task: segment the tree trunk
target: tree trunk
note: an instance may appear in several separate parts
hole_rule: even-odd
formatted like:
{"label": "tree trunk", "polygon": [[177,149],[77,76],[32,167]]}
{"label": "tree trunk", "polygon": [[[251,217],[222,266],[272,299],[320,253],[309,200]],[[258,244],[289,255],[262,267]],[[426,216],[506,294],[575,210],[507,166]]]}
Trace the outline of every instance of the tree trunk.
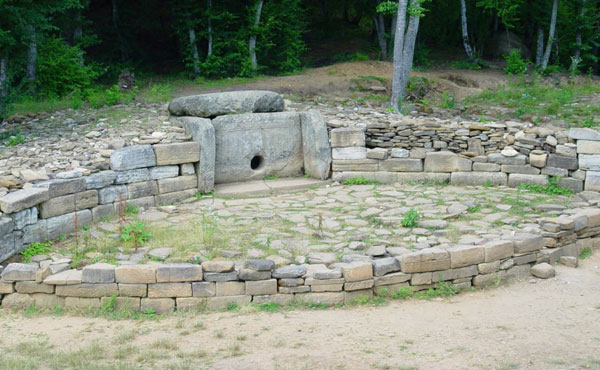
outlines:
{"label": "tree trunk", "polygon": [[385,24],[383,15],[380,13],[373,17],[373,22],[375,26],[379,45],[381,52],[381,60],[387,60],[387,47],[388,49],[387,41],[385,37]]}
{"label": "tree trunk", "polygon": [[121,32],[119,25],[119,19],[117,3],[118,0],[112,0],[112,20],[120,47],[121,57],[121,61],[124,63],[129,59],[127,47],[125,40]]}
{"label": "tree trunk", "polygon": [[[258,67],[256,53],[256,40],[257,36],[255,31],[253,30],[249,40],[249,49],[251,62],[252,72],[253,75],[257,75],[256,74]],[[256,10],[254,23],[254,27],[258,27],[260,20],[262,9],[263,4],[263,0],[258,0]]]}
{"label": "tree trunk", "polygon": [[388,59],[391,60],[393,59],[393,52],[395,36],[397,25],[397,14],[392,16],[390,31],[391,37],[390,42],[388,46]]}
{"label": "tree trunk", "polygon": [[572,63],[570,69],[572,73],[577,72],[578,65],[581,61],[581,54],[582,38],[581,25],[584,20],[586,0],[581,0],[581,8],[579,14],[577,31],[576,36],[576,48],[574,56],[572,58]]}
{"label": "tree trunk", "polygon": [[392,92],[390,102],[390,106],[398,115],[400,112],[399,105],[399,101],[402,97],[401,94],[403,90],[402,85],[401,87],[403,73],[402,72],[403,54],[405,38],[406,18],[408,0],[399,0],[397,15],[397,22],[394,43],[393,66]]}
{"label": "tree trunk", "polygon": [[469,41],[467,20],[466,7],[465,0],[460,0],[461,6],[461,16],[462,32],[463,42],[466,54],[471,62],[474,62],[474,53]]}
{"label": "tree trunk", "polygon": [[8,89],[7,88],[8,70],[7,72],[8,67],[8,63],[6,58],[2,58],[1,60],[0,58],[0,99],[5,97],[7,94]]}
{"label": "tree trunk", "polygon": [[191,27],[188,28],[189,41],[192,53],[193,66],[193,70],[196,77],[200,74],[200,69],[199,62],[200,64],[198,49],[196,43],[196,37],[195,30]]}
{"label": "tree trunk", "polygon": [[553,3],[552,13],[550,26],[549,37],[547,43],[546,49],[542,60],[541,69],[544,70],[547,68],[550,58],[553,43],[554,43],[555,34],[557,17],[557,13],[559,0],[554,0]]}
{"label": "tree trunk", "polygon": [[212,0],[208,0],[208,7],[209,11],[208,18],[208,42],[207,57],[210,57],[213,53],[213,42],[212,21]]}
{"label": "tree trunk", "polygon": [[541,66],[542,59],[544,50],[544,32],[542,26],[538,26],[537,37],[536,59],[536,66]]}
{"label": "tree trunk", "polygon": [[37,66],[37,42],[36,38],[35,29],[33,25],[28,25],[27,27],[30,39],[29,44],[27,56],[26,77],[28,80],[31,91],[35,91],[35,85]]}
{"label": "tree trunk", "polygon": [[[402,74],[402,78],[400,86],[400,96],[404,98],[406,87],[408,83],[413,62],[415,46],[419,28],[420,20],[420,16],[416,15],[411,15],[406,33],[403,50]],[[412,0],[410,6],[420,7],[421,0]]]}

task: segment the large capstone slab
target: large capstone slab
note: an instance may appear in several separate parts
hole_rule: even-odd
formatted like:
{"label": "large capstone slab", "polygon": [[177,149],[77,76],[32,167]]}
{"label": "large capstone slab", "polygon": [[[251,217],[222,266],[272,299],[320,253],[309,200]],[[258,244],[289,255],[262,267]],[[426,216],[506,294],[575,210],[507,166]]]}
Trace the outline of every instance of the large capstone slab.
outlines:
{"label": "large capstone slab", "polygon": [[263,179],[268,176],[279,176],[283,177],[301,174],[304,164],[302,141],[302,132],[299,113],[290,112],[281,112],[279,113],[267,113],[220,116],[211,121],[215,130],[216,153],[215,160],[215,183],[227,183]]}
{"label": "large capstone slab", "polygon": [[246,113],[282,112],[284,108],[284,102],[281,96],[275,92],[265,91],[234,91],[190,96],[177,98],[172,101],[169,106],[169,112],[174,115],[179,116],[190,116],[210,118],[224,115]]}

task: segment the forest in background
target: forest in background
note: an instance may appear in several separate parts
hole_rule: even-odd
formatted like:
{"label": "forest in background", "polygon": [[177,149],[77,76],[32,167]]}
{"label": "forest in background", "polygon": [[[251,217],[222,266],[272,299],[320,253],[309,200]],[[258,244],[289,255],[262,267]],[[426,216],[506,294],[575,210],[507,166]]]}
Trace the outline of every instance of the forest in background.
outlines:
{"label": "forest in background", "polygon": [[[376,0],[127,0],[0,0],[0,118],[6,115],[10,104],[25,98],[55,98],[69,95],[82,102],[93,101],[95,94],[120,94],[115,84],[122,70],[134,71],[138,78],[159,75],[174,75],[191,79],[213,79],[227,77],[289,74],[305,68],[316,67],[344,61],[373,59],[388,60],[393,56],[397,2]],[[467,68],[486,67],[486,60],[508,57],[512,74],[535,68],[541,73],[568,72],[575,74],[598,74],[600,33],[600,0],[428,0],[416,2],[422,11],[414,56],[414,64],[428,66],[435,59],[451,59]],[[521,51],[508,56],[515,47]]]}

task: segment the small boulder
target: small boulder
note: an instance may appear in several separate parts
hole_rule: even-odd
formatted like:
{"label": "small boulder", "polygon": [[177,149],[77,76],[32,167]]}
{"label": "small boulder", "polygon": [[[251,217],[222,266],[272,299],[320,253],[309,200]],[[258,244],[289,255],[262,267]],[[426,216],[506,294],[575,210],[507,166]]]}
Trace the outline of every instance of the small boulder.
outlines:
{"label": "small boulder", "polygon": [[555,276],[555,271],[554,267],[547,263],[541,263],[533,266],[531,270],[532,275],[539,278],[543,279],[547,279]]}

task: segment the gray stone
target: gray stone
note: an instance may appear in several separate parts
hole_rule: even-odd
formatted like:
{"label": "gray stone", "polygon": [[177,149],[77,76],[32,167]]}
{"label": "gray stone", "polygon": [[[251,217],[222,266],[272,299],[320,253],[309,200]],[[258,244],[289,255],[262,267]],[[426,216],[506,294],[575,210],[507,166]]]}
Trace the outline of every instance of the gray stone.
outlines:
{"label": "gray stone", "polygon": [[372,149],[368,149],[367,152],[367,159],[385,160],[388,156],[388,152],[386,149],[382,148],[374,148]]}
{"label": "gray stone", "polygon": [[[559,178],[558,181],[558,185],[565,188],[569,189],[575,193],[583,192],[584,188],[584,181],[573,178]],[[597,187],[599,188],[598,189],[594,191],[600,191],[600,187]],[[590,190],[592,189],[587,189]]]}
{"label": "gray stone", "polygon": [[588,191],[593,191],[600,192],[600,171],[587,171],[585,182],[585,190]]}
{"label": "gray stone", "polygon": [[578,265],[578,261],[577,257],[569,256],[561,256],[559,260],[560,263],[568,267],[576,268]]}
{"label": "gray stone", "polygon": [[35,293],[47,293],[51,294],[54,293],[54,285],[49,285],[41,283],[38,283],[34,281],[16,281],[15,288],[18,293],[30,294]]}
{"label": "gray stone", "polygon": [[147,296],[147,284],[125,284],[122,283],[118,284],[119,290],[119,295],[125,297],[143,297]]}
{"label": "gray stone", "polygon": [[0,235],[6,235],[12,232],[15,227],[15,223],[11,217],[0,217]]}
{"label": "gray stone", "polygon": [[484,249],[482,246],[466,245],[458,245],[446,250],[450,253],[451,265],[452,269],[463,267],[471,265],[476,265],[485,261]]}
{"label": "gray stone", "polygon": [[75,195],[73,194],[63,196],[50,199],[40,205],[40,217],[45,219],[62,215],[67,213],[71,213],[75,211]]}
{"label": "gray stone", "polygon": [[[30,207],[32,208],[25,209],[21,211],[11,214],[10,216],[14,222],[14,228],[17,230],[23,230],[26,226],[31,225],[36,223],[38,219],[38,212],[37,207]],[[0,232],[1,236],[2,235],[9,232],[9,230],[5,231],[7,232]],[[0,225],[0,231],[1,231],[2,227]]]}
{"label": "gray stone", "polygon": [[36,273],[39,268],[35,265],[30,264],[14,263],[10,263],[1,273],[2,280],[7,281],[36,281]]}
{"label": "gray stone", "polygon": [[571,157],[563,156],[555,154],[549,154],[548,159],[546,166],[551,167],[561,168],[571,170],[576,170],[578,167],[578,162],[576,157]]}
{"label": "gray stone", "polygon": [[0,210],[5,213],[14,213],[32,207],[49,199],[49,193],[47,189],[39,188],[31,188],[27,189],[23,189],[12,192],[0,197]]}
{"label": "gray stone", "polygon": [[82,270],[77,270],[71,269],[73,270],[67,270],[60,272],[56,273],[45,278],[43,281],[45,284],[56,285],[69,285],[80,284],[82,281]]}
{"label": "gray stone", "polygon": [[234,270],[235,265],[232,261],[220,260],[214,260],[210,261],[206,261],[202,263],[202,267],[204,272],[218,272],[216,273],[230,272]]}
{"label": "gray stone", "polygon": [[411,152],[405,149],[397,148],[393,148],[391,151],[391,157],[394,158],[409,158]]}
{"label": "gray stone", "polygon": [[168,282],[184,282],[199,281],[203,279],[202,266],[188,263],[179,263],[177,264],[162,264],[157,267],[156,272],[156,277],[157,283]]}
{"label": "gray stone", "polygon": [[[386,247],[382,245],[378,246],[371,246],[366,252],[367,255],[370,256],[383,256],[386,252]],[[335,261],[334,259],[334,263],[337,259],[337,257]]]}
{"label": "gray stone", "polygon": [[99,204],[104,205],[102,204],[107,204],[117,202],[121,199],[123,200],[127,200],[127,187],[124,185],[119,185],[117,186],[112,186],[103,188],[98,191],[98,196]]}
{"label": "gray stone", "polygon": [[205,272],[203,276],[204,280],[214,282],[219,282],[234,281],[238,279],[238,274],[235,270],[231,272],[218,273],[212,272]]}
{"label": "gray stone", "polygon": [[255,270],[243,268],[239,270],[239,279],[245,281],[251,281],[266,280],[271,278],[271,271],[257,271]]}
{"label": "gray stone", "polygon": [[561,168],[551,167],[546,167],[541,170],[541,174],[546,176],[563,177],[567,177],[569,174],[569,170]]}
{"label": "gray stone", "polygon": [[274,261],[270,260],[246,260],[245,262],[244,260],[243,268],[258,271],[271,271],[274,269],[275,265]]}
{"label": "gray stone", "polygon": [[482,186],[491,184],[497,186],[506,186],[507,184],[508,175],[506,173],[498,172],[453,172],[450,176],[450,183],[454,185],[465,186]]}
{"label": "gray stone", "polygon": [[190,175],[194,175],[196,174],[194,164],[192,163],[186,163],[179,165],[180,171],[180,175],[183,176]]}
{"label": "gray stone", "polygon": [[509,173],[526,174],[536,175],[540,173],[540,169],[527,165],[502,165],[501,171],[505,173]]}
{"label": "gray stone", "polygon": [[385,160],[379,162],[379,168],[381,171],[398,172],[423,172],[423,161],[420,159],[396,158]]}
{"label": "gray stone", "polygon": [[143,181],[145,182],[132,183],[127,185],[127,199],[134,199],[152,196],[157,195],[159,191],[158,186],[156,181]]}
{"label": "gray stone", "polygon": [[161,260],[162,261],[168,258],[171,254],[173,250],[173,248],[161,247],[163,248],[155,248],[151,250],[148,252],[148,256],[152,258],[153,259]]}
{"label": "gray stone", "polygon": [[179,119],[186,132],[192,136],[192,140],[200,144],[200,160],[195,165],[195,172],[198,179],[198,191],[204,193],[208,193],[214,188],[215,176],[215,157],[216,153],[215,130],[210,120],[201,118],[189,117],[183,117]]}
{"label": "gray stone", "polygon": [[332,148],[332,160],[357,160],[366,159],[367,148],[363,147],[345,147],[341,148]]}
{"label": "gray stone", "polygon": [[302,140],[304,164],[304,172],[314,178],[322,180],[326,180],[329,176],[332,160],[331,149],[329,143],[329,138],[326,124],[320,113],[316,110],[300,113],[300,119],[302,131]]}
{"label": "gray stone", "polygon": [[193,175],[188,176],[181,176],[159,180],[158,181],[158,190],[161,194],[177,192],[185,190],[197,188],[197,177]]}
{"label": "gray stone", "polygon": [[314,293],[310,292],[312,293],[296,294],[296,299],[303,302],[308,302],[320,304],[331,305],[336,305],[344,303],[344,292],[334,292]]}
{"label": "gray stone", "polygon": [[245,295],[268,295],[277,294],[278,289],[277,288],[277,279],[268,279],[270,280],[254,281],[245,281]]}
{"label": "gray stone", "polygon": [[49,198],[54,198],[56,197],[79,192],[86,190],[86,178],[75,178],[73,179],[55,179],[47,181],[34,184],[34,187],[39,188],[44,188],[48,190],[49,194]]}
{"label": "gray stone", "polygon": [[360,172],[369,171],[379,171],[379,161],[374,159],[360,159],[358,160],[333,160],[332,165],[332,170],[337,172],[338,171],[362,171]]}
{"label": "gray stone", "polygon": [[179,166],[175,165],[169,166],[161,166],[153,167],[149,169],[150,173],[150,180],[157,180],[176,177],[179,175]]}
{"label": "gray stone", "polygon": [[539,278],[543,279],[547,279],[555,276],[555,271],[554,267],[547,263],[542,263],[534,265],[531,269],[531,274]]}
{"label": "gray stone", "polygon": [[216,295],[216,284],[213,282],[193,282],[192,284],[192,288],[193,296],[196,297],[211,297]]}
{"label": "gray stone", "polygon": [[110,157],[110,168],[113,170],[123,171],[156,166],[156,157],[151,145],[135,145],[116,150]]}
{"label": "gray stone", "polygon": [[373,275],[378,277],[394,272],[400,271],[400,263],[398,259],[393,257],[387,257],[389,258],[376,259],[372,261],[373,269]]}
{"label": "gray stone", "polygon": [[578,140],[577,143],[577,153],[582,154],[600,154],[600,141]]}
{"label": "gray stone", "polygon": [[177,98],[173,99],[169,105],[169,112],[174,115],[179,116],[189,116],[211,118],[224,115],[246,113],[273,112],[281,112],[284,108],[284,102],[281,96],[275,92],[267,91],[242,91],[224,92],[190,96]]}
{"label": "gray stone", "polygon": [[543,238],[538,235],[526,233],[522,233],[520,234],[516,234],[512,239],[514,243],[514,253],[518,254],[523,253],[533,252],[539,250],[543,248]]}
{"label": "gray stone", "polygon": [[192,297],[192,290],[191,283],[157,283],[153,284],[148,284],[148,298],[164,298],[187,297]]}
{"label": "gray stone", "polygon": [[153,145],[156,158],[156,165],[159,166],[180,164],[198,162],[200,159],[200,145],[196,142],[182,142],[184,143],[161,144],[157,144]]}
{"label": "gray stone", "polygon": [[117,171],[117,176],[115,180],[115,184],[125,184],[141,182],[150,180],[150,176],[148,168],[141,168],[137,169],[122,171]]}
{"label": "gray stone", "polygon": [[117,176],[117,172],[108,170],[106,171],[102,171],[85,177],[86,189],[100,189],[108,186],[114,183]]}
{"label": "gray stone", "polygon": [[25,308],[31,306],[35,304],[35,300],[30,295],[26,294],[16,293],[12,293],[14,294],[9,294],[2,298],[2,307],[7,309],[15,307],[18,308]]}
{"label": "gray stone", "polygon": [[143,312],[151,311],[157,314],[167,314],[173,312],[175,309],[175,299],[171,298],[142,298],[140,305],[140,311]]}
{"label": "gray stone", "polygon": [[85,266],[82,270],[82,277],[81,279],[83,283],[115,283],[115,266],[110,264],[102,263],[97,263],[91,265]]}
{"label": "gray stone", "polygon": [[98,204],[98,190],[89,190],[75,194],[75,209],[77,211],[94,207]]}
{"label": "gray stone", "polygon": [[510,174],[508,180],[508,186],[513,187],[517,187],[522,184],[535,185],[540,185],[544,186],[548,184],[548,180],[546,176],[542,175],[537,175],[515,174]]}
{"label": "gray stone", "polygon": [[273,271],[272,276],[279,279],[284,278],[299,278],[306,274],[307,270],[305,266],[291,265],[278,268]]}
{"label": "gray stone", "polygon": [[479,163],[475,162],[474,164],[473,162],[473,171],[478,172],[499,172],[501,168],[502,167],[498,164],[492,163]]}
{"label": "gray stone", "polygon": [[357,147],[365,147],[365,135],[364,131],[360,128],[356,127],[344,127],[342,128],[336,128],[332,130],[330,134],[331,138],[331,148]]}
{"label": "gray stone", "polygon": [[289,112],[275,113],[245,114],[218,117],[212,121],[215,131],[216,148],[215,169],[215,183],[223,183],[256,180],[275,175],[285,177],[301,174],[304,163],[302,151],[302,132],[298,113]]}
{"label": "gray stone", "polygon": [[402,255],[401,270],[405,273],[414,273],[449,269],[451,265],[450,260],[450,254],[445,250],[437,248],[429,248],[417,252],[413,252]]}
{"label": "gray stone", "polygon": [[47,218],[48,236],[49,239],[55,239],[62,235],[68,235],[74,232],[75,224],[75,214],[77,214],[77,227],[79,231],[85,225],[90,225],[92,222],[92,214],[90,210],[84,210],[76,212],[70,213],[55,217]]}
{"label": "gray stone", "polygon": [[157,206],[162,205],[172,205],[178,202],[181,202],[190,198],[193,198],[197,192],[195,188],[176,192],[161,194],[155,196],[155,203]]}
{"label": "gray stone", "polygon": [[[589,170],[594,171],[600,171],[600,155],[590,155],[582,154],[578,156],[579,160],[579,166],[580,168]],[[1,199],[3,198],[0,198],[0,205],[1,203]]]}
{"label": "gray stone", "polygon": [[491,153],[487,155],[488,162],[503,165],[525,165],[527,161],[527,156],[520,154],[516,156],[512,157],[506,157],[499,153]]}
{"label": "gray stone", "polygon": [[600,132],[590,128],[571,128],[569,131],[568,136],[570,139],[577,140],[581,140],[600,141]]}
{"label": "gray stone", "polygon": [[113,283],[104,284],[100,284],[80,283],[82,284],[64,285],[57,285],[55,294],[59,296],[76,297],[92,298],[109,297],[113,295],[118,295],[118,288],[117,284]]}
{"label": "gray stone", "polygon": [[424,168],[425,172],[443,173],[444,172],[468,172],[472,171],[472,162],[465,158],[460,157],[453,152],[445,151],[438,152],[430,152],[426,154]]}

